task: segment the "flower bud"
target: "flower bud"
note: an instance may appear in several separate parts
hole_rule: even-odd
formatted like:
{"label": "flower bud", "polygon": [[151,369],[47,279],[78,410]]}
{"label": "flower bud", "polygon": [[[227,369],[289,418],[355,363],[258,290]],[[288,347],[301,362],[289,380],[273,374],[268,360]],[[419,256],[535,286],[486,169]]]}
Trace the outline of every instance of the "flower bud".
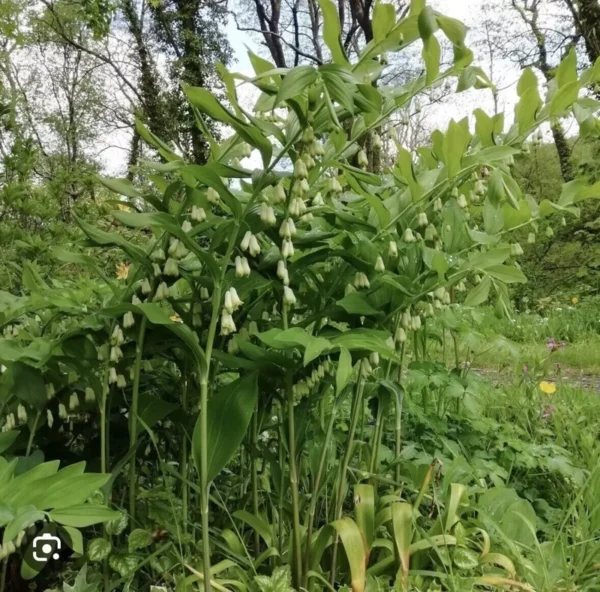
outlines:
{"label": "flower bud", "polygon": [[70,397],[69,402],[69,409],[72,411],[78,408],[79,406],[79,401],[77,393],[73,392]]}
{"label": "flower bud", "polygon": [[404,242],[408,243],[412,243],[416,242],[416,238],[413,233],[412,229],[408,228],[407,228],[403,234],[403,238]]}
{"label": "flower bud", "polygon": [[513,257],[518,257],[524,254],[522,247],[519,243],[515,243],[510,245],[510,250],[512,258]]}
{"label": "flower bud", "polygon": [[554,236],[554,232],[551,226],[548,226],[546,229],[545,234],[547,238],[553,238]]}
{"label": "flower bud", "polygon": [[336,177],[333,177],[328,179],[327,184],[327,190],[333,193],[341,193],[343,189],[342,189],[341,185]]}
{"label": "flower bud", "polygon": [[150,294],[151,290],[151,285],[148,279],[146,277],[142,282],[141,286],[141,290],[142,294],[146,295]]}
{"label": "flower bud", "polygon": [[379,365],[380,359],[379,354],[376,352],[372,352],[369,357],[369,361],[372,367],[376,367]]}
{"label": "flower bud", "polygon": [[294,166],[294,177],[298,179],[304,179],[308,176],[308,172],[305,163],[301,159],[297,159]]}
{"label": "flower bud", "polygon": [[468,203],[466,198],[464,194],[461,193],[458,198],[457,201],[458,206],[462,209],[466,209],[468,207]]}
{"label": "flower bud", "polygon": [[437,198],[434,202],[433,206],[433,210],[436,212],[440,212],[441,211],[443,207],[443,203],[441,199],[442,198]]}
{"label": "flower bud", "polygon": [[276,218],[275,213],[272,207],[263,202],[261,205],[261,211],[260,215],[262,222],[268,225],[272,225],[276,224]]}
{"label": "flower bud", "polygon": [[280,203],[285,202],[286,198],[286,194],[284,186],[282,182],[279,182],[273,189],[273,201],[276,203]]}
{"label": "flower bud", "polygon": [[28,418],[27,412],[25,408],[22,404],[19,404],[17,410],[17,416],[19,420],[23,423],[26,423]]}
{"label": "flower bud", "polygon": [[214,205],[218,204],[219,202],[219,196],[218,192],[214,189],[210,187],[207,189],[207,193],[206,195],[208,202]]}
{"label": "flower bud", "polygon": [[153,263],[152,266],[153,271],[153,275],[158,278],[161,274],[162,276],[162,271],[160,267],[157,263]]}
{"label": "flower bud", "polygon": [[390,258],[396,258],[398,254],[398,250],[397,245],[395,241],[390,241],[389,243],[389,247],[388,254]]}
{"label": "flower bud", "polygon": [[426,227],[428,224],[428,219],[426,213],[423,212],[418,214],[417,221],[417,225],[420,227]]}
{"label": "flower bud", "polygon": [[288,305],[294,305],[297,301],[294,293],[291,288],[287,287],[289,286],[284,286],[283,298],[283,302]]}
{"label": "flower bud", "polygon": [[55,394],[55,388],[53,384],[54,383],[47,383],[46,386],[46,391],[47,399],[50,400]]}
{"label": "flower bud", "polygon": [[249,248],[251,239],[253,235],[252,235],[251,231],[247,231],[244,236],[240,244],[240,249],[243,251],[247,251]]}
{"label": "flower bud", "polygon": [[85,402],[89,403],[91,402],[95,402],[96,398],[95,399],[95,394],[92,388],[90,387],[86,387],[85,392]]}
{"label": "flower bud", "polygon": [[123,374],[118,374],[116,384],[118,388],[125,388],[126,386],[126,380]]}
{"label": "flower bud", "polygon": [[197,206],[192,206],[191,215],[192,220],[196,221],[197,222],[202,222],[206,220],[206,213],[204,209],[204,208]]}
{"label": "flower bud", "polygon": [[109,384],[113,384],[116,383],[117,379],[117,373],[115,368],[111,367],[109,370],[108,381]]}
{"label": "flower bud", "polygon": [[250,239],[249,248],[248,250],[250,255],[253,257],[255,257],[261,253],[261,248],[255,235],[252,235]]}
{"label": "flower bud", "polygon": [[395,338],[397,343],[405,343],[407,340],[407,336],[405,331],[403,327],[398,327],[395,334]]}
{"label": "flower bud", "polygon": [[182,224],[182,231],[186,233],[190,231],[192,228],[192,227],[191,223],[187,220],[185,220]]}
{"label": "flower bud", "polygon": [[236,327],[232,317],[230,313],[225,310],[223,310],[221,318],[221,335],[227,336],[236,331]]}
{"label": "flower bud", "polygon": [[251,273],[250,267],[248,261],[245,257],[236,256],[235,263],[236,277],[249,277]]}
{"label": "flower bud", "polygon": [[426,241],[435,241],[438,235],[437,236],[437,231],[435,227],[431,223],[425,230],[424,237]]}
{"label": "flower bud", "polygon": [[405,311],[402,313],[401,322],[401,326],[405,329],[409,329],[411,326],[411,316],[409,311]]}
{"label": "flower bud", "polygon": [[159,248],[152,252],[150,256],[150,259],[155,262],[160,261],[164,261],[166,257],[163,249]]}
{"label": "flower bud", "polygon": [[381,150],[382,146],[382,141],[380,135],[374,132],[372,135],[372,144],[373,148],[377,151]]}
{"label": "flower bud", "polygon": [[381,256],[378,256],[375,265],[375,271],[380,272],[386,271],[385,270],[385,265],[383,260]]}
{"label": "flower bud", "polygon": [[168,298],[169,294],[169,290],[167,285],[165,282],[161,282],[158,287],[155,296],[155,300],[158,301],[164,300],[164,299]]}
{"label": "flower bud", "polygon": [[124,315],[123,320],[123,327],[126,329],[133,327],[135,323],[135,320],[132,312],[130,311],[129,311]]}
{"label": "flower bud", "polygon": [[294,255],[294,249],[293,244],[290,240],[286,239],[285,238],[282,242],[281,254],[284,259],[286,259]]}
{"label": "flower bud", "polygon": [[52,428],[54,421],[53,415],[50,409],[47,409],[47,424],[50,429]]}

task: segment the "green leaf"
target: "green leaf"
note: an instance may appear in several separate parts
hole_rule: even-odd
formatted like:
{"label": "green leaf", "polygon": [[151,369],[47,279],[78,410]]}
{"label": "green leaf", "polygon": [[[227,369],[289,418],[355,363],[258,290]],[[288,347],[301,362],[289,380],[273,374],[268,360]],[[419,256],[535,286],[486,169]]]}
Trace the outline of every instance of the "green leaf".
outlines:
{"label": "green leaf", "polygon": [[127,554],[117,554],[119,555],[112,554],[109,559],[109,566],[122,577],[128,577],[134,573],[138,565],[138,559],[135,555]]}
{"label": "green leaf", "polygon": [[395,542],[399,555],[404,578],[406,579],[409,570],[410,562],[410,549],[412,538],[412,520],[413,510],[410,504],[403,502],[396,502],[392,504],[392,523]]}
{"label": "green leaf", "polygon": [[181,157],[172,152],[168,145],[159,138],[148,129],[144,125],[140,120],[136,118],[135,127],[137,132],[144,141],[155,147],[164,159],[169,162],[176,161],[180,161]]}
{"label": "green leaf", "polygon": [[[72,475],[65,475],[54,484],[46,488],[43,491],[31,492],[35,494],[32,501],[40,510],[58,509],[83,504],[96,490],[101,489],[110,478],[110,474],[90,474]],[[64,469],[55,476],[60,477],[64,474]]]}
{"label": "green leaf", "polygon": [[331,349],[331,343],[326,339],[319,337],[314,337],[308,344],[305,349],[303,362],[305,367],[313,360],[322,354],[322,352]]}
{"label": "green leaf", "polygon": [[319,67],[319,71],[331,98],[339,103],[343,107],[351,113],[354,111],[354,93],[356,89],[356,83],[352,75],[341,67],[335,64],[326,64]]}
{"label": "green leaf", "polygon": [[385,39],[394,27],[396,19],[396,12],[393,4],[389,3],[384,3],[379,0],[377,0],[373,12],[372,26],[375,43],[380,43]]}
{"label": "green leaf", "polygon": [[100,177],[99,175],[97,178],[99,182],[110,190],[119,194],[132,198],[140,198],[141,196],[140,192],[135,188],[129,179]]}
{"label": "green leaf", "polygon": [[61,537],[65,542],[75,553],[79,555],[83,555],[84,551],[83,536],[80,530],[70,527],[64,526],[59,528],[59,532],[62,536]]}
{"label": "green leaf", "polygon": [[41,370],[32,367],[20,362],[15,362],[13,366],[13,394],[20,400],[36,408],[41,411],[45,408],[47,401],[45,384]]}
{"label": "green leaf", "polygon": [[341,30],[336,5],[330,0],[319,0],[319,4],[323,15],[323,39],[330,51],[334,62],[341,65],[347,65],[349,64],[342,45],[341,38]]}
{"label": "green leaf", "polygon": [[379,313],[368,301],[365,296],[357,292],[352,292],[337,302],[337,305],[343,308],[348,314],[352,314],[366,316],[378,315]]}
{"label": "green leaf", "polygon": [[117,517],[112,519],[105,524],[106,532],[110,535],[116,536],[124,532],[127,527],[129,523],[128,516],[124,513],[119,513]]}
{"label": "green leaf", "polygon": [[527,279],[521,270],[515,267],[504,265],[490,266],[486,270],[487,273],[494,278],[499,280],[507,284],[516,283],[526,283]]}
{"label": "green leaf", "polygon": [[147,266],[151,263],[147,260],[145,252],[139,247],[131,243],[124,238],[122,234],[118,233],[111,233],[103,231],[96,227],[73,215],[78,224],[90,240],[100,245],[114,245],[118,246],[132,259]]}
{"label": "green leaf", "polygon": [[211,482],[227,464],[236,452],[245,435],[257,402],[258,392],[258,375],[254,373],[237,380],[224,387],[209,400],[208,407],[208,434],[203,434],[199,415],[192,438],[193,454],[197,470],[200,472],[200,459],[203,437],[206,435],[208,464],[208,481]]}
{"label": "green leaf", "polygon": [[244,522],[256,531],[268,546],[271,546],[272,542],[272,535],[270,526],[265,520],[245,510],[238,510],[232,513],[234,517]]}
{"label": "green leaf", "polygon": [[3,544],[13,541],[16,538],[20,531],[25,530],[36,522],[39,521],[44,520],[45,516],[44,513],[32,505],[28,505],[18,508],[14,517],[6,526],[3,537]]}
{"label": "green leaf", "polygon": [[87,553],[88,559],[92,562],[100,562],[107,558],[110,554],[112,550],[112,546],[109,540],[100,538],[97,538],[92,540],[89,544]]}
{"label": "green leaf", "polygon": [[4,453],[5,451],[10,449],[10,448],[21,433],[17,430],[8,430],[10,431],[0,433],[0,454]]}
{"label": "green leaf", "polygon": [[370,552],[373,542],[375,534],[375,514],[374,487],[369,484],[357,484],[354,488],[355,514],[356,523],[360,530],[363,537],[366,554]]}
{"label": "green leaf", "polygon": [[520,99],[515,108],[515,114],[519,129],[519,133],[523,134],[531,128],[535,122],[537,113],[542,103],[539,93],[538,86],[538,80],[531,67],[524,70],[517,87],[517,92]]}
{"label": "green leaf", "polygon": [[48,513],[50,519],[60,524],[77,528],[81,528],[109,521],[119,517],[119,513],[100,505],[83,504],[60,509]]}
{"label": "green leaf", "polygon": [[347,385],[352,375],[352,358],[350,352],[344,347],[340,347],[340,354],[336,372],[336,395],[339,395]]}
{"label": "green leaf", "polygon": [[426,83],[429,84],[433,83],[439,75],[441,54],[441,46],[435,35],[431,35],[429,38],[423,41],[424,46],[422,53],[422,57],[426,65]]}
{"label": "green leaf", "polygon": [[485,270],[491,266],[503,264],[510,256],[510,246],[503,246],[476,254],[469,259],[463,267],[466,268]]}
{"label": "green leaf", "polygon": [[579,94],[580,86],[579,82],[577,81],[567,83],[566,85],[560,88],[554,95],[550,104],[550,116],[556,116],[562,114],[577,100]]}
{"label": "green leaf", "polygon": [[470,549],[463,547],[455,547],[452,558],[454,563],[459,569],[467,570],[471,570],[479,565],[479,555],[475,552]]}
{"label": "green leaf", "polygon": [[462,158],[470,142],[471,138],[467,127],[462,123],[458,123],[452,119],[450,123],[446,134],[443,141],[443,160],[447,168],[448,173],[448,177],[453,177],[459,172]]}
{"label": "green leaf", "polygon": [[317,80],[317,70],[311,66],[299,66],[290,70],[283,78],[282,82],[275,100],[275,106],[291,98],[296,97],[302,93],[312,84]]}
{"label": "green leaf", "polygon": [[487,301],[489,297],[489,295],[491,284],[491,280],[489,276],[485,276],[478,285],[475,286],[467,295],[464,302],[465,306],[477,306]]}
{"label": "green leaf", "polygon": [[353,590],[365,590],[367,554],[361,532],[356,523],[349,518],[342,518],[331,523],[331,525],[337,532],[342,542],[346,555],[351,574],[351,582]]}
{"label": "green leaf", "polygon": [[128,536],[128,547],[130,554],[137,550],[150,546],[153,542],[152,532],[148,530],[142,529],[134,529]]}
{"label": "green leaf", "polygon": [[230,112],[218,101],[211,91],[207,89],[199,87],[195,87],[184,85],[184,91],[186,96],[192,105],[215,120],[223,122],[231,126],[242,139],[259,150],[261,154],[264,166],[268,167],[271,159],[272,151],[272,146],[270,142],[257,127],[247,123]]}
{"label": "green leaf", "polygon": [[561,62],[556,71],[555,78],[559,89],[566,85],[578,81],[577,68],[577,54],[575,48],[571,47],[568,54]]}
{"label": "green leaf", "polygon": [[436,16],[438,25],[452,44],[456,46],[463,45],[465,41],[467,32],[467,28],[464,23],[456,19],[439,14]]}

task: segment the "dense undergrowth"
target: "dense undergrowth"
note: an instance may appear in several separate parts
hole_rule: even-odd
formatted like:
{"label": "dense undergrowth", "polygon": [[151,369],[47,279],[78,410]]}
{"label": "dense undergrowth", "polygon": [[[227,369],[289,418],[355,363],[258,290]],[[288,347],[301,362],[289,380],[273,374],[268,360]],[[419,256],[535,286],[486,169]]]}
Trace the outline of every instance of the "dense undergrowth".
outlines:
{"label": "dense undergrowth", "polygon": [[[522,73],[514,125],[477,109],[474,124],[453,121],[413,155],[396,143],[387,119],[431,86],[451,78],[461,90],[492,87],[465,45],[465,27],[415,0],[407,17],[396,22],[392,5],[376,4],[373,21],[375,38],[350,65],[341,45],[335,5],[323,0],[324,37],[334,63],[283,70],[252,54],[254,79],[221,71],[229,103],[226,107],[204,88],[185,88],[197,122],[212,147],[208,164],[188,164],[139,122],[138,131],[163,160],[140,163],[154,188],[138,188],[124,179],[103,179],[104,185],[123,196],[109,217],[76,219],[85,237],[51,252],[64,266],[62,276],[49,278],[25,260],[19,290],[1,292],[0,463],[1,592],[21,591],[32,581],[40,589],[86,592],[121,590],[233,590],[267,592],[298,590],[596,590],[600,585],[600,404],[594,395],[547,372],[560,354],[595,339],[597,324],[593,299],[570,303],[565,314],[514,315],[509,289],[526,281],[518,262],[523,252],[513,233],[551,233],[556,220],[577,218],[582,202],[600,196],[600,188],[584,178],[565,184],[557,202],[523,194],[512,173],[530,134],[542,124],[573,112],[588,133],[599,103],[587,96],[587,87],[600,79],[596,65],[579,73],[573,51],[564,59],[544,101],[532,70]],[[421,41],[425,74],[401,87],[378,86],[385,55]],[[493,386],[474,371],[485,356],[514,369],[512,377]],[[41,530],[63,541],[57,557],[40,564],[31,560]],[[260,96],[252,114],[237,103],[235,79],[259,88]],[[438,33],[453,48],[454,64],[441,71]],[[222,144],[210,136],[207,117],[233,130]],[[382,134],[394,149],[395,160],[385,167]],[[254,153],[263,166],[251,171],[241,161]],[[543,347],[532,354],[521,346]]]}

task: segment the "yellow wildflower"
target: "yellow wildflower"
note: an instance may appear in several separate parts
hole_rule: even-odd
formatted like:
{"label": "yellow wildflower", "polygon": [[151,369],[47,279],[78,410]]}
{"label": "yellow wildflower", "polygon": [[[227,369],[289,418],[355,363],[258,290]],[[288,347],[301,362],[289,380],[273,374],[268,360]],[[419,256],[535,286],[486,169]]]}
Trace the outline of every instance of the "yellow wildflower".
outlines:
{"label": "yellow wildflower", "polygon": [[540,389],[544,394],[551,395],[555,393],[557,389],[556,384],[552,382],[546,381],[542,381],[539,386]]}
{"label": "yellow wildflower", "polygon": [[571,298],[571,303],[575,305],[579,303],[579,298],[576,296],[575,296]]}
{"label": "yellow wildflower", "polygon": [[116,275],[117,279],[122,280],[126,280],[128,277],[129,269],[129,265],[128,265],[124,263],[120,263],[115,266],[117,270]]}
{"label": "yellow wildflower", "polygon": [[169,317],[171,321],[175,322],[176,323],[181,323],[183,322],[181,318],[178,314],[174,314]]}

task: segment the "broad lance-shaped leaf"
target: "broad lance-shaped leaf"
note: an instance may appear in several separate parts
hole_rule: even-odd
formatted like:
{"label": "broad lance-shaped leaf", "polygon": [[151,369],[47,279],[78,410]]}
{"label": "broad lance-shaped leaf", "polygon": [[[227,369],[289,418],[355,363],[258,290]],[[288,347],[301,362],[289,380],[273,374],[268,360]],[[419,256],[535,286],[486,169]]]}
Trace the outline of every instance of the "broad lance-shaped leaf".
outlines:
{"label": "broad lance-shaped leaf", "polygon": [[139,247],[129,242],[120,233],[111,233],[103,231],[88,223],[74,215],[76,221],[90,240],[99,245],[113,245],[118,246],[132,259],[150,268],[150,263],[146,256],[145,252]]}
{"label": "broad lance-shaped leaf", "polygon": [[368,557],[373,543],[375,533],[375,515],[374,486],[367,484],[357,484],[354,489],[355,513],[356,522],[362,534],[365,548],[365,552]]}
{"label": "broad lance-shaped leaf", "polygon": [[396,546],[399,554],[403,576],[403,581],[406,582],[410,565],[410,549],[412,538],[412,522],[413,508],[409,503],[397,502],[392,505],[392,524]]}
{"label": "broad lance-shaped leaf", "polygon": [[253,413],[256,406],[258,394],[258,375],[254,373],[229,384],[211,397],[208,403],[208,433],[203,435],[199,416],[194,431],[192,441],[194,462],[199,473],[200,471],[200,460],[203,437],[206,435],[208,463],[208,482],[212,481],[227,464],[231,459],[240,445],[248,428]]}
{"label": "broad lance-shaped leaf", "polygon": [[341,40],[341,29],[336,6],[331,0],[319,0],[319,4],[321,8],[324,23],[323,28],[323,38],[331,53],[334,62],[343,65],[349,65],[348,61],[343,48]]}

